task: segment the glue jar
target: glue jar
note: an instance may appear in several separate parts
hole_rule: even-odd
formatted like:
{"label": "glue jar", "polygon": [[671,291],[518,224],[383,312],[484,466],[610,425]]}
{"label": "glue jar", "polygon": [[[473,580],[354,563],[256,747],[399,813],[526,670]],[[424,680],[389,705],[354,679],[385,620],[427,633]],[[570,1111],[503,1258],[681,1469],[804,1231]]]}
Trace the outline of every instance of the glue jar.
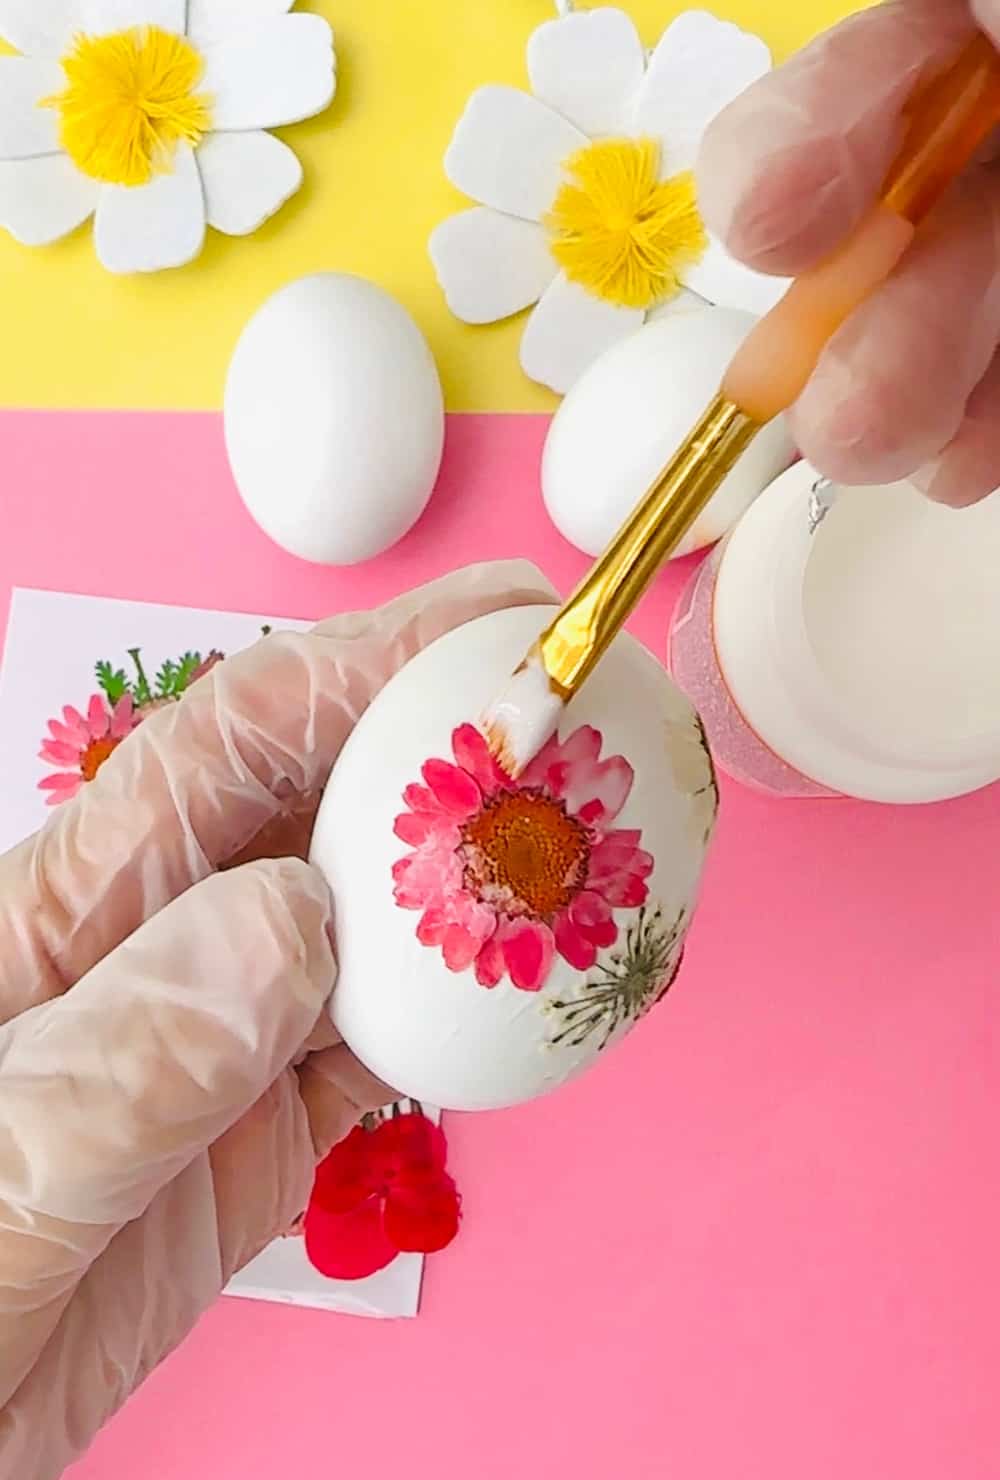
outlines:
{"label": "glue jar", "polygon": [[1000,492],[972,508],[956,511],[930,502],[910,483],[841,489],[825,483],[807,463],[799,462],[771,484],[694,576],[677,609],[668,642],[671,672],[700,712],[717,762],[734,779],[775,796],[807,798],[847,796],[888,803],[927,803],[962,795],[1000,779]]}

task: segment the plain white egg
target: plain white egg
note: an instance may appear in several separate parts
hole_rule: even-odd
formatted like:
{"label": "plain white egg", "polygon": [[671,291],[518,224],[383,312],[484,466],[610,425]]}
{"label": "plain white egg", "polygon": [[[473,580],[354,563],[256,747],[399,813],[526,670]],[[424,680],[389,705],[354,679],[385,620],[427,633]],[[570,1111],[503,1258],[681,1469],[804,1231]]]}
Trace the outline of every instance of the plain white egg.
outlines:
{"label": "plain white egg", "polygon": [[443,396],[436,366],[425,340],[409,314],[389,295],[369,281],[345,274],[321,274],[293,282],[268,299],[245,328],[230,364],[225,395],[225,438],[233,476],[248,510],[263,531],[285,550],[315,564],[351,565],[371,558],[393,545],[417,522],[429,499],[440,468],[444,434]]}
{"label": "plain white egg", "polygon": [[[581,551],[596,556],[602,552],[717,393],[725,368],[756,320],[751,314],[735,310],[710,307],[655,320],[602,355],[570,390],[552,421],[543,456],[542,487],[548,513],[563,536]],[[770,482],[791,463],[794,451],[783,417],[761,431],[706,508],[676,554],[687,554],[721,538]]]}
{"label": "plain white egg", "polygon": [[[343,1038],[367,1067],[399,1093],[451,1110],[493,1109],[538,1097],[580,1073],[654,1005],[678,970],[717,804],[713,770],[695,713],[649,652],[627,635],[620,637],[570,706],[560,731],[563,740],[576,733],[576,754],[553,772],[564,801],[530,791],[527,802],[502,791],[441,822],[405,881],[407,887],[434,891],[440,878],[507,911],[523,909],[503,881],[536,867],[542,849],[541,865],[550,923],[571,897],[573,916],[594,923],[595,893],[609,905],[617,939],[604,939],[593,963],[574,966],[558,952],[540,990],[524,990],[505,974],[495,986],[481,985],[475,969],[449,970],[440,944],[420,944],[421,908],[403,907],[394,896],[394,865],[422,846],[394,832],[408,786],[440,784],[422,771],[429,760],[452,761],[452,734],[482,711],[552,615],[538,607],[495,613],[450,633],[415,658],[391,681],[361,719],[337,762],[321,803],[310,856],[332,887],[339,968],[331,1015]],[[635,773],[620,814],[605,823],[580,821],[596,791],[611,799],[627,761]],[[588,748],[584,725],[600,732],[600,757]],[[410,790],[409,808],[425,807],[428,793]],[[638,899],[632,875],[644,878],[649,898]],[[524,805],[528,823],[518,831],[518,808]]]}

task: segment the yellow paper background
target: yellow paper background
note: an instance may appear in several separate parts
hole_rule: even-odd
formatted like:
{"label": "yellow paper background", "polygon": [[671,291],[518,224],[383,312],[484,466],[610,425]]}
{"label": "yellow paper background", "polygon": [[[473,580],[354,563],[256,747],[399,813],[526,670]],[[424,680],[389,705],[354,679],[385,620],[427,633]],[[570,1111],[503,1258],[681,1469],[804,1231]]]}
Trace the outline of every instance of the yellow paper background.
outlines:
{"label": "yellow paper background", "polygon": [[[554,399],[522,376],[516,356],[522,320],[475,330],[458,324],[446,309],[428,260],[426,241],[435,223],[465,203],[443,177],[442,156],[468,94],[485,81],[526,85],[524,48],[531,29],[555,13],[549,0],[302,0],[299,8],[326,15],[336,32],[340,77],[335,105],[322,117],[281,132],[303,160],[307,179],[301,193],[261,231],[248,239],[228,239],[210,231],[204,256],[186,269],[126,280],[106,274],[94,259],[90,224],[50,249],[25,250],[0,231],[0,406],[215,410],[221,401],[226,365],[242,326],[259,303],[284,282],[319,270],[343,270],[367,276],[401,298],[432,342],[451,410],[544,410]],[[856,6],[834,0],[719,0],[714,10],[763,35],[779,60]],[[684,5],[655,0],[634,0],[626,5],[649,45]]]}

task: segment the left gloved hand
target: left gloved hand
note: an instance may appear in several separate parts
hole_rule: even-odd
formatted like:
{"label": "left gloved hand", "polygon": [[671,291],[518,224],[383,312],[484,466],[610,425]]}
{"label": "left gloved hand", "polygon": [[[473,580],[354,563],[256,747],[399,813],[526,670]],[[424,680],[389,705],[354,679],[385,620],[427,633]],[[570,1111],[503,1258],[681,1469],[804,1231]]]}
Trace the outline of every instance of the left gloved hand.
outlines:
{"label": "left gloved hand", "polygon": [[393,1098],[337,1041],[324,1007],[336,981],[329,894],[322,876],[297,856],[261,860],[261,854],[304,852],[321,787],[352,726],[381,686],[414,652],[451,628],[498,608],[553,600],[551,591],[531,567],[516,565],[470,569],[373,613],[336,619],[308,634],[271,636],[201,679],[180,702],[147,718],[43,831],[0,861],[0,1475],[3,1480],[54,1480],[152,1369],[184,1338],[233,1273],[297,1220],[307,1201],[316,1164],[364,1111]]}

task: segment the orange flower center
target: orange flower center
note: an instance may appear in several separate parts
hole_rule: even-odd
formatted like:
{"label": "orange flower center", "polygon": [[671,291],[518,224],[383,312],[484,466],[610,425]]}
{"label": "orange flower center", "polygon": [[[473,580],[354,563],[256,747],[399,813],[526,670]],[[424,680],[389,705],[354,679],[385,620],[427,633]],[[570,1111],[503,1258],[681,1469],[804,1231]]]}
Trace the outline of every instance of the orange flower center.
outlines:
{"label": "orange flower center", "polygon": [[81,773],[85,781],[89,782],[94,779],[99,769],[120,743],[120,739],[111,737],[105,737],[91,741],[81,756],[80,765]]}
{"label": "orange flower center", "polygon": [[511,914],[529,913],[547,919],[566,907],[585,881],[589,856],[589,839],[584,827],[568,815],[561,803],[535,792],[524,791],[515,793],[503,792],[487,802],[482,811],[465,826],[463,839],[467,884],[477,895],[503,907]]}

